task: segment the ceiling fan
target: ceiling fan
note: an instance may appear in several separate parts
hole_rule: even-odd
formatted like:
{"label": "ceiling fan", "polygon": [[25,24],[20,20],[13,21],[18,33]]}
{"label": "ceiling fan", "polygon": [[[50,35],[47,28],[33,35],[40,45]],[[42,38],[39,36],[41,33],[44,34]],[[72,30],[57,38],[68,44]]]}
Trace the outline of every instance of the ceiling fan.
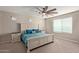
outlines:
{"label": "ceiling fan", "polygon": [[[48,16],[49,15],[57,14],[58,12],[55,12],[57,9],[55,8],[48,10],[48,6],[46,6],[42,8],[36,8],[38,11],[35,12],[38,12],[39,14],[42,14],[42,16]],[[39,11],[39,12],[38,11]]]}

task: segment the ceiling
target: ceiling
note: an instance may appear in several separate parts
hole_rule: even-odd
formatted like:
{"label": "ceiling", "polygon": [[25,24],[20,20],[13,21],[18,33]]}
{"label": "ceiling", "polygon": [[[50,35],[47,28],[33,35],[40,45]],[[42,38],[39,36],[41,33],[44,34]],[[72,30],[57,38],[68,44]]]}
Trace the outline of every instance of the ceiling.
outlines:
{"label": "ceiling", "polygon": [[[0,6],[0,10],[3,11],[5,11],[19,14],[27,16],[27,15],[31,16],[35,16],[37,17],[39,16],[37,15],[42,16],[37,13],[38,12],[34,12],[38,10],[35,9],[35,7],[39,7],[40,8],[45,6]],[[49,9],[56,8],[58,10],[55,10],[59,13],[58,14],[54,14],[52,17],[64,14],[68,13],[79,10],[79,6],[49,6]],[[50,15],[49,17],[51,17]]]}

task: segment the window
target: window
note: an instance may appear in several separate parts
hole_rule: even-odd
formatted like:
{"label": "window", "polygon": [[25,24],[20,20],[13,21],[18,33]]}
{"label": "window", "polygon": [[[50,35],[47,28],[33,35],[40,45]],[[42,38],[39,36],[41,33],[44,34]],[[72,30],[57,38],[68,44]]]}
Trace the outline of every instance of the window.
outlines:
{"label": "window", "polygon": [[53,28],[54,32],[61,32],[72,33],[72,17],[69,17],[67,18],[55,20],[53,20]]}
{"label": "window", "polygon": [[54,22],[54,32],[62,32],[61,27],[62,27],[61,20],[54,20],[53,24]]}

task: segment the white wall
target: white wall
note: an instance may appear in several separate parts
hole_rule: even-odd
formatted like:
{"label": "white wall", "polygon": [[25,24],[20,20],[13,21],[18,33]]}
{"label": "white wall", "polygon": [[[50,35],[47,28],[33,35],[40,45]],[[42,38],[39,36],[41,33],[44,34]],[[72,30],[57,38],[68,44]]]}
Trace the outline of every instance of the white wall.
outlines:
{"label": "white wall", "polygon": [[[15,32],[19,32],[20,30],[18,23],[20,24],[23,23],[27,23],[28,20],[30,16],[28,15],[21,15],[9,12],[0,11],[0,35],[3,34]],[[31,17],[32,22],[31,25],[31,26],[36,28],[37,27],[38,29],[38,23],[40,28],[40,29],[44,29],[44,20],[38,17],[37,18],[33,17]],[[16,21],[12,21],[11,19],[11,15],[12,16],[16,18]]]}
{"label": "white wall", "polygon": [[[2,22],[0,18],[0,35],[2,32]],[[0,13],[0,17],[1,19],[1,15]]]}
{"label": "white wall", "polygon": [[15,32],[19,32],[19,24],[18,24],[15,22],[11,20],[11,16],[14,15],[7,12],[0,11],[0,35],[3,34],[5,34]]}
{"label": "white wall", "polygon": [[53,29],[52,28],[52,21],[48,19],[45,19],[45,29],[46,33],[52,33]]}
{"label": "white wall", "polygon": [[[53,34],[53,27],[52,26],[53,25],[52,21],[56,19],[59,19],[68,17],[72,17],[73,23],[72,29],[73,27],[72,32],[72,34],[66,33],[54,33],[56,37],[60,37],[64,38],[68,39],[66,38],[79,42],[79,11],[75,11],[77,12],[74,12],[62,15],[51,18],[45,20],[49,20],[46,22],[48,22],[47,26],[48,24],[48,29],[46,29],[50,34],[52,32]],[[52,25],[51,24],[52,22]]]}

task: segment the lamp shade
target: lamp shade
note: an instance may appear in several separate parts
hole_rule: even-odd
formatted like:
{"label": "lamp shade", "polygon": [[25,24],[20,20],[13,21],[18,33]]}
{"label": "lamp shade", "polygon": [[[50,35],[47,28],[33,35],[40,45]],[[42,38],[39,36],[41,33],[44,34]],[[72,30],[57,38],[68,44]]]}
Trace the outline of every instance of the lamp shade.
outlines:
{"label": "lamp shade", "polygon": [[11,19],[14,21],[16,21],[16,18],[12,16],[11,15]]}

